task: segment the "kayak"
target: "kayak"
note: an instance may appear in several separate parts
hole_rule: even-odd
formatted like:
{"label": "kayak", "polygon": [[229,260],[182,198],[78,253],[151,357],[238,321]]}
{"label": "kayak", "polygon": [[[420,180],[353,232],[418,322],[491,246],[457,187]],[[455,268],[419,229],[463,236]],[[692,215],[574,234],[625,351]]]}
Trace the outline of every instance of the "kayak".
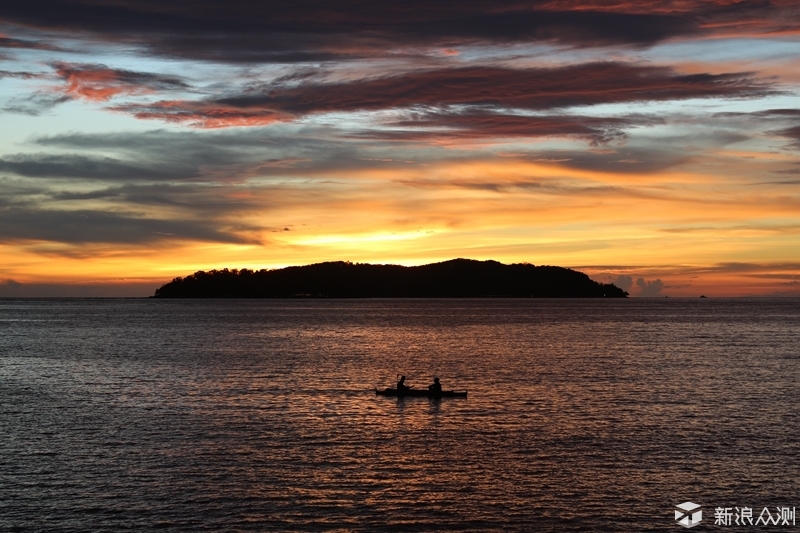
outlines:
{"label": "kayak", "polygon": [[444,390],[439,393],[435,393],[426,389],[422,389],[418,390],[414,389],[403,391],[399,393],[396,389],[388,388],[381,390],[376,388],[375,391],[376,395],[396,397],[420,397],[433,398],[456,397],[467,398],[467,391],[462,391]]}

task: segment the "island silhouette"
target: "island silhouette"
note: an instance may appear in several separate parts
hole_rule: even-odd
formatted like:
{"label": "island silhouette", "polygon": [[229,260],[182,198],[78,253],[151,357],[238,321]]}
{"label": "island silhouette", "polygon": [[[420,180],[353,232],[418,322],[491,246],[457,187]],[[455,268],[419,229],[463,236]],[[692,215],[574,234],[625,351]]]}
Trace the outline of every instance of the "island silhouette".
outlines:
{"label": "island silhouette", "polygon": [[448,261],[412,267],[343,262],[328,262],[270,270],[228,269],[197,272],[189,276],[176,278],[156,290],[154,298],[298,298],[305,297],[328,298],[466,298],[499,297],[578,298],[627,297],[628,293],[612,284],[602,284],[591,279],[585,274],[571,269],[554,266],[536,266],[527,263],[505,264],[491,260],[454,259]]}

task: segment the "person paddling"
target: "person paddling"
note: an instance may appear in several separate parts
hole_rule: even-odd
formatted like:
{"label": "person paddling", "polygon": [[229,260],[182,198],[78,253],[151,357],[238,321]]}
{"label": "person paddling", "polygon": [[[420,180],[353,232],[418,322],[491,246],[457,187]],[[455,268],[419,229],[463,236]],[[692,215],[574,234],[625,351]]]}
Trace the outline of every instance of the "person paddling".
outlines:
{"label": "person paddling", "polygon": [[409,386],[405,385],[405,382],[406,376],[403,375],[398,382],[396,388],[398,396],[399,395],[406,391],[410,390],[412,388]]}
{"label": "person paddling", "polygon": [[434,383],[428,386],[428,389],[434,398],[440,398],[442,395],[442,387],[439,378],[435,376]]}

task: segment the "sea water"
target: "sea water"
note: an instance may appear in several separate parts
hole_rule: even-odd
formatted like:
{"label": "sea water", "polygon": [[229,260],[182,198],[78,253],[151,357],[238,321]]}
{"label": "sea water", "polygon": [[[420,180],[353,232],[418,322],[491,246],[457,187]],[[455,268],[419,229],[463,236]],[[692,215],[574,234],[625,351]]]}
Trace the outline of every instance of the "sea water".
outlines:
{"label": "sea water", "polygon": [[[0,530],[17,531],[501,531],[677,531],[674,505],[689,501],[703,506],[702,529],[757,530],[781,525],[725,526],[719,509],[752,509],[754,524],[766,508],[774,520],[780,510],[800,507],[800,365],[800,301],[792,299],[466,300],[96,300],[0,300]],[[469,390],[468,399],[387,398],[375,395],[375,387],[393,386],[400,373],[416,388],[425,388],[436,375],[446,389]]]}

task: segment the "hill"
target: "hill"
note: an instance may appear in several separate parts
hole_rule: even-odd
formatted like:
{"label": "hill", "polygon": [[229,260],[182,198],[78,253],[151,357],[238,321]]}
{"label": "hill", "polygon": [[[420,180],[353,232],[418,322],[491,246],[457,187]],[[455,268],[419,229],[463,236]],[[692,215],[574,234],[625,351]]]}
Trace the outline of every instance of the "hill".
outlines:
{"label": "hill", "polygon": [[499,297],[626,297],[628,293],[611,284],[600,284],[581,272],[554,266],[535,266],[527,263],[506,265],[495,261],[480,261],[464,259],[455,259],[449,261],[413,267],[394,265],[378,265],[343,262],[329,262],[271,270],[213,270],[209,272],[200,271],[183,278],[176,278],[155,291],[155,298],[292,298],[303,297],[348,298],[454,298]]}

